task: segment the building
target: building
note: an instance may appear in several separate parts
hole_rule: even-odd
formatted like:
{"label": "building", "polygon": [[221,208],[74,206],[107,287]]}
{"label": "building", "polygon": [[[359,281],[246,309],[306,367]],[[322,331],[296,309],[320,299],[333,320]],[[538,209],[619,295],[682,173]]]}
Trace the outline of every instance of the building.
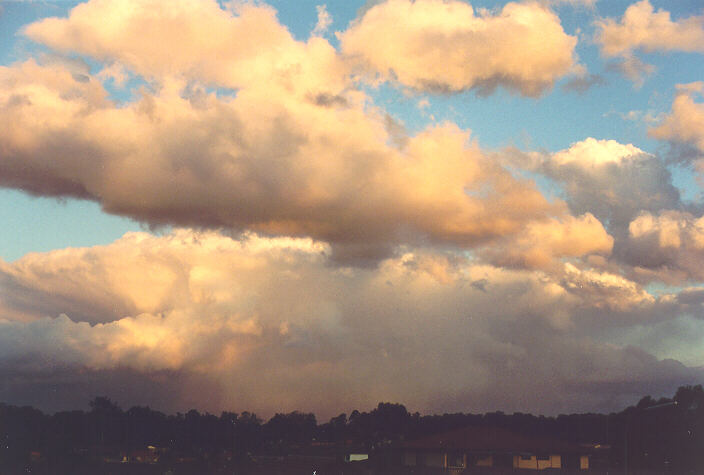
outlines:
{"label": "building", "polygon": [[400,443],[394,448],[397,462],[404,467],[420,467],[439,468],[457,472],[472,467],[488,467],[535,470],[568,468],[585,470],[589,469],[590,452],[588,448],[556,439],[531,436],[499,428],[471,426],[456,430]]}
{"label": "building", "polygon": [[346,453],[344,456],[344,461],[347,462],[360,462],[365,461],[369,459],[369,455],[366,453],[353,453],[349,452],[351,453]]}

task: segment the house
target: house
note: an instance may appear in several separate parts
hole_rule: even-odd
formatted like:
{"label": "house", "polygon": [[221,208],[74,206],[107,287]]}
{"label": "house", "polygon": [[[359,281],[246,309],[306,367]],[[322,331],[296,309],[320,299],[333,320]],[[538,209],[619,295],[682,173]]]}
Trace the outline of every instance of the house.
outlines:
{"label": "house", "polygon": [[441,468],[450,471],[458,471],[472,467],[492,467],[516,469],[530,469],[535,470],[568,468],[585,470],[589,468],[590,452],[587,448],[561,440],[527,435],[500,428],[479,426],[471,426],[453,431],[404,442],[395,447],[398,463],[405,467],[428,467]]}
{"label": "house", "polygon": [[359,462],[364,461],[369,459],[369,454],[367,453],[357,453],[349,452],[344,455],[344,461],[347,462]]}
{"label": "house", "polygon": [[368,461],[370,457],[370,453],[363,446],[355,445],[344,445],[332,443],[319,443],[314,443],[307,447],[301,447],[289,450],[288,459],[294,458],[303,459],[324,461],[324,460],[347,464],[352,463],[353,465]]}

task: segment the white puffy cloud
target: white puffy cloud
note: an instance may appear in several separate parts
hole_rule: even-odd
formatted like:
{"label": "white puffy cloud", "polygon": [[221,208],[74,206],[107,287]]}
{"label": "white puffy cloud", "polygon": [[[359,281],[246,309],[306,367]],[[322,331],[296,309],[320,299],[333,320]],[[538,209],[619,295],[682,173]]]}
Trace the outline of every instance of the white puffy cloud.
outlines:
{"label": "white puffy cloud", "polygon": [[[666,274],[646,276],[641,270],[649,267],[653,257],[646,252],[637,251],[641,246],[634,246],[630,230],[634,221],[644,214],[679,213],[692,207],[682,202],[678,189],[673,185],[671,174],[662,158],[644,151],[631,144],[622,144],[616,141],[588,138],[582,141],[574,143],[568,148],[551,154],[538,154],[520,155],[515,159],[519,165],[524,165],[546,176],[555,182],[573,215],[588,215],[605,228],[611,245],[606,253],[604,248],[598,252],[595,247],[581,256],[593,255],[586,260],[604,271],[614,274],[623,274],[639,281],[666,278]],[[597,239],[598,234],[575,231],[575,236],[565,242],[606,243]],[[503,254],[509,257],[510,251]],[[592,225],[593,232],[598,229]]]}
{"label": "white puffy cloud", "polygon": [[508,3],[497,15],[480,10],[477,14],[469,3],[457,1],[425,0],[390,0],[372,6],[340,36],[342,51],[357,60],[370,75],[379,74],[385,80],[394,80],[418,90],[453,92],[474,88],[487,94],[500,85],[529,96],[538,96],[561,77],[571,72],[575,66],[574,48],[577,40],[563,31],[559,18],[547,8],[537,3]]}
{"label": "white puffy cloud", "polygon": [[92,326],[85,322],[74,322],[64,315],[54,318],[45,318],[25,323],[1,320],[3,348],[0,352],[0,358],[6,359],[21,356],[41,357],[47,360],[57,360],[63,365],[72,365],[95,370],[128,367],[144,372],[179,369],[186,365],[197,368],[200,363],[204,368],[224,358],[235,358],[236,352],[232,345],[233,341],[239,343],[239,349],[246,347],[248,335],[258,335],[261,331],[254,321],[234,316],[210,315],[206,326],[186,313],[175,311],[164,316],[160,315],[142,314]]}
{"label": "white puffy cloud", "polygon": [[643,155],[644,152],[631,144],[624,145],[612,140],[598,140],[590,137],[583,141],[572,144],[569,149],[557,152],[553,156],[553,160],[559,165],[575,164],[585,168],[594,168],[609,163],[621,164],[635,156]]}
{"label": "white puffy cloud", "polygon": [[[284,253],[291,259],[303,255],[315,260],[331,253],[328,245],[305,239],[279,238],[263,239],[245,235],[242,242],[210,233],[202,234],[181,230],[161,238],[144,233],[129,233],[111,245],[88,248],[70,248],[49,253],[31,253],[12,263],[0,262],[0,279],[2,283],[2,300],[4,313],[12,312],[21,319],[55,316],[57,307],[74,319],[94,323],[104,323],[119,319],[127,315],[157,314],[201,302],[215,304],[223,298],[230,299],[237,288],[246,293],[246,286],[228,281],[230,273],[235,273],[241,278],[249,268],[252,272]],[[37,291],[45,295],[35,300]],[[257,281],[253,274],[250,279],[254,285]],[[228,256],[227,263],[222,263],[223,256]],[[38,306],[43,302],[49,306]]]}
{"label": "white puffy cloud", "polygon": [[664,209],[677,209],[680,205],[679,191],[673,186],[670,173],[661,159],[630,144],[622,144],[612,140],[600,140],[589,138],[573,144],[567,149],[537,159],[536,169],[562,185],[564,189],[564,198],[574,214],[591,213],[603,223],[611,233],[622,237],[630,221],[643,210],[657,212]]}

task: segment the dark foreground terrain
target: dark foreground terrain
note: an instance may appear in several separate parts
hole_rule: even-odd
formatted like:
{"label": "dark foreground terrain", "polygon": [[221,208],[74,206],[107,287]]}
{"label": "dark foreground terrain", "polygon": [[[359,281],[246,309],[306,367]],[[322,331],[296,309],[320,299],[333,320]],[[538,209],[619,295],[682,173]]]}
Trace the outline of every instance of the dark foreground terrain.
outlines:
{"label": "dark foreground terrain", "polygon": [[[619,475],[704,474],[704,390],[698,385],[681,387],[672,398],[643,397],[636,405],[612,414],[576,414],[548,417],[519,413],[421,415],[408,412],[402,404],[382,403],[369,412],[351,411],[319,424],[313,414],[299,413],[277,414],[264,423],[256,414],[224,412],[219,416],[192,410],[185,414],[167,415],[146,407],[133,407],[125,411],[105,397],[93,398],[89,411],[70,411],[47,415],[34,408],[0,404],[0,475],[21,474],[273,474],[339,474],[350,475],[468,473],[482,474],[533,473],[530,469],[490,468],[477,466],[476,460],[466,464],[466,469],[435,469],[419,466],[406,466],[403,453],[420,440],[438,441],[437,450],[442,449],[442,436],[468,427],[517,434],[524,439],[551,439],[589,451],[589,470],[564,469],[542,469],[541,473],[585,473]],[[364,461],[345,462],[351,458],[364,457]],[[465,456],[473,450],[471,445],[465,448]],[[518,447],[507,447],[519,455]]]}

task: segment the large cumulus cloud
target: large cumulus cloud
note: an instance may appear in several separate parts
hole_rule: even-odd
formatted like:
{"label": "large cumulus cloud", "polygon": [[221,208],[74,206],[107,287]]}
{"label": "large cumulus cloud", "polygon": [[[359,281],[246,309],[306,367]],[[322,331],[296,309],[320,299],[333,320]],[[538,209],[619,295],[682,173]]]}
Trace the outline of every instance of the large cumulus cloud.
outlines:
{"label": "large cumulus cloud", "polygon": [[[400,141],[389,127],[386,115],[352,84],[345,63],[326,40],[316,37],[304,42],[294,40],[269,7],[245,4],[225,11],[214,2],[178,2],[167,7],[163,2],[136,1],[126,4],[95,0],[74,8],[67,19],[45,19],[26,28],[26,34],[60,52],[84,54],[107,65],[96,75],[61,61],[39,62],[33,59],[0,69],[0,119],[9,126],[0,131],[0,184],[39,195],[79,197],[98,201],[105,211],[131,217],[153,225],[174,224],[312,237],[332,243],[339,259],[379,259],[400,243],[437,242],[469,247],[521,231],[531,221],[570,220],[562,206],[548,203],[530,182],[518,180],[483,154],[471,140],[469,131],[441,123]],[[123,81],[126,73],[149,81],[132,100],[119,104],[111,100],[100,80]],[[552,25],[557,17],[540,7],[510,6],[525,13],[525,28],[532,31],[533,16]],[[530,78],[539,90],[552,78]],[[228,95],[212,86],[237,89]],[[506,12],[504,21],[513,25],[512,15]],[[180,32],[171,41],[168,32]]]}
{"label": "large cumulus cloud", "polygon": [[669,209],[679,209],[683,207],[679,192],[672,182],[672,177],[662,157],[648,153],[631,144],[622,144],[614,140],[589,138],[572,144],[569,148],[553,153],[508,154],[509,159],[519,166],[541,173],[558,184],[562,192],[560,196],[565,200],[573,214],[591,213],[617,238],[625,237],[630,221],[643,211],[657,212]]}
{"label": "large cumulus cloud", "polygon": [[576,39],[564,33],[556,14],[538,3],[509,4],[496,15],[459,2],[393,0],[372,6],[340,36],[342,54],[321,36],[296,41],[268,6],[239,1],[222,7],[215,1],[92,0],[73,9],[67,18],[42,20],[25,28],[25,35],[53,51],[42,59],[31,58],[0,69],[0,185],[43,196],[96,200],[105,210],[153,225],[190,226],[160,236],[133,232],[110,245],[30,254],[12,263],[0,262],[0,397],[19,398],[56,388],[74,384],[86,390],[108,388],[111,375],[127,385],[144,385],[159,401],[158,381],[183,381],[175,400],[210,409],[312,410],[326,415],[396,399],[420,410],[518,410],[547,411],[619,408],[614,398],[628,398],[702,377],[697,370],[609,340],[610,333],[699,312],[702,301],[694,288],[662,297],[651,295],[634,273],[622,272],[612,253],[622,242],[653,241],[643,213],[685,212],[662,160],[631,145],[590,138],[556,154],[521,154],[522,164],[563,186],[563,199],[547,200],[533,181],[517,177],[514,161],[484,152],[464,128],[440,122],[412,134],[400,130],[355,81],[361,70],[418,89],[447,92],[475,88],[485,93],[500,85],[530,96],[539,95],[565,74],[581,70],[573,53]]}
{"label": "large cumulus cloud", "polygon": [[[679,234],[680,229],[693,229],[694,215],[700,214],[697,204],[684,201],[673,183],[673,178],[668,166],[668,158],[646,152],[631,144],[622,144],[614,140],[590,138],[572,144],[569,148],[553,153],[507,153],[504,158],[510,163],[542,174],[553,182],[573,215],[593,216],[596,223],[603,224],[611,243],[608,252],[592,250],[581,254],[590,264],[610,273],[626,275],[641,282],[663,280],[670,283],[699,278],[690,272],[697,268],[692,255],[683,250],[688,246],[655,250],[652,236],[661,225],[668,229],[669,235]],[[576,245],[581,240],[595,244],[599,239],[582,227],[569,241]],[[502,250],[495,245],[493,251],[505,264],[510,263],[510,257],[516,246]],[[543,237],[536,240],[555,250],[549,239]],[[526,240],[531,232],[522,232],[519,239]],[[535,246],[531,252],[537,252],[540,248]],[[681,242],[689,242],[684,237]]]}
{"label": "large cumulus cloud", "polygon": [[[7,319],[0,322],[1,361],[24,368],[22,373],[39,387],[47,387],[46,362],[87,387],[98,387],[99,374],[122,371],[141,375],[134,384],[171,373],[213,384],[218,397],[207,403],[209,408],[235,407],[266,412],[299,408],[325,414],[393,399],[428,410],[493,409],[552,411],[570,409],[602,407],[608,399],[598,392],[603,385],[622,385],[617,397],[632,397],[627,388],[652,388],[666,380],[686,383],[698,373],[676,362],[661,361],[644,351],[600,343],[589,336],[579,319],[607,310],[613,315],[648,312],[658,302],[636,284],[619,277],[569,266],[554,275],[538,271],[507,270],[454,254],[413,248],[373,269],[330,267],[330,247],[314,241],[288,238],[268,239],[250,235],[240,241],[214,233],[180,230],[160,238],[144,233],[129,234],[109,246],[35,254],[3,267],[0,297]],[[29,382],[16,376],[5,384],[4,394],[20,394]],[[99,310],[115,302],[128,313],[119,316]],[[11,298],[18,284],[30,298],[21,301]],[[185,389],[179,401],[198,399]],[[37,313],[37,302],[42,302],[46,313]],[[60,315],[81,308],[84,314]],[[155,297],[144,290],[157,288]]]}

